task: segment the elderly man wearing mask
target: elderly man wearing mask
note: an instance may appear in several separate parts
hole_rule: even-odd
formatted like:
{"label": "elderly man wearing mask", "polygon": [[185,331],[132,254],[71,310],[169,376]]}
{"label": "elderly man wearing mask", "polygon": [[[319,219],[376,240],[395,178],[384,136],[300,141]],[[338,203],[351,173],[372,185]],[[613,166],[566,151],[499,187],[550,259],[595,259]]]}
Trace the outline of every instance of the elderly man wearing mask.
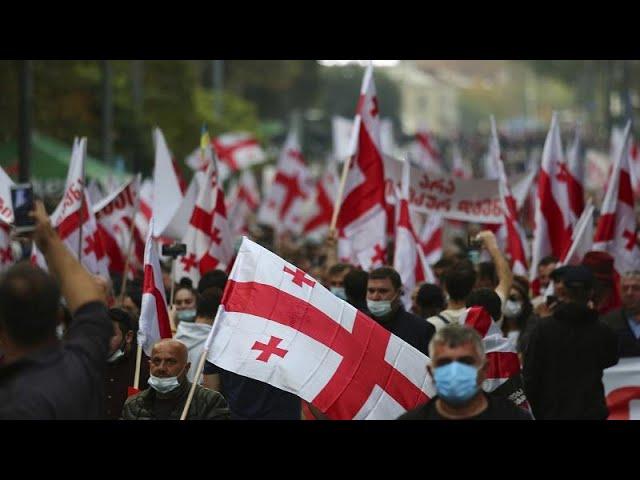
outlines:
{"label": "elderly man wearing mask", "polygon": [[[192,384],[187,379],[187,372],[191,366],[188,360],[188,351],[185,345],[177,340],[169,339],[164,339],[154,345],[149,363],[150,375],[148,382],[150,388],[128,398],[123,409],[122,418],[126,420],[178,420],[182,413]],[[194,394],[186,420],[215,420],[228,419],[230,414],[226,400],[220,393],[197,385]]]}

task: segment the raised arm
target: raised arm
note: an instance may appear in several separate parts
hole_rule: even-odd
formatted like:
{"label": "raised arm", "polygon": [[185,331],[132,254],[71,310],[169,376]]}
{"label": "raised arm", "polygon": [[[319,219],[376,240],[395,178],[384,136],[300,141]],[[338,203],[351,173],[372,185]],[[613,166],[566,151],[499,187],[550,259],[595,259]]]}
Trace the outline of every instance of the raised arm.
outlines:
{"label": "raised arm", "polygon": [[56,278],[60,285],[61,291],[71,312],[75,312],[81,306],[91,302],[98,301],[106,304],[106,299],[100,287],[89,272],[78,262],[64,244],[52,226],[41,201],[36,201],[34,211],[30,214],[35,220],[35,229],[33,233],[33,238],[37,246],[43,254],[51,274]]}
{"label": "raised arm", "polygon": [[496,288],[496,292],[500,297],[503,302],[507,299],[513,280],[513,275],[508,262],[498,247],[495,235],[490,230],[486,230],[479,233],[476,238],[482,241],[484,246],[492,258],[495,266],[499,282]]}

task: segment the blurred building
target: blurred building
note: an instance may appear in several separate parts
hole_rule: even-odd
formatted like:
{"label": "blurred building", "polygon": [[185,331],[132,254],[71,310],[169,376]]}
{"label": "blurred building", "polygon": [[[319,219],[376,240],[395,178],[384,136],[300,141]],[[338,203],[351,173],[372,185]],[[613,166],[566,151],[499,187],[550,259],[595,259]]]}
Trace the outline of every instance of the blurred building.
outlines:
{"label": "blurred building", "polygon": [[450,135],[458,130],[460,118],[459,107],[459,87],[454,82],[446,81],[419,68],[414,60],[403,60],[396,67],[389,69],[389,76],[395,80],[401,91],[401,116],[402,130],[407,134],[414,134],[418,129],[426,128],[437,135]]}

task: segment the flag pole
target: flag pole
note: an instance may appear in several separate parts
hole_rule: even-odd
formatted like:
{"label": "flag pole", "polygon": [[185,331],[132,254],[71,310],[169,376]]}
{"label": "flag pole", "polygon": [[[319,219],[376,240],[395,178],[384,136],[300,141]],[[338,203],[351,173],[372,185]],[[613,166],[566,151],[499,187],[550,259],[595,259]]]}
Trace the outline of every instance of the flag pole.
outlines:
{"label": "flag pole", "polygon": [[82,236],[84,222],[83,217],[83,212],[85,205],[85,192],[84,188],[85,180],[85,169],[86,147],[86,140],[85,142],[83,151],[82,162],[82,173],[80,189],[81,189],[81,201],[79,215],[79,229],[78,252],[78,261],[82,264],[82,250],[83,234]]}
{"label": "flag pole", "polygon": [[341,206],[343,193],[352,159],[351,155],[346,159],[344,164],[340,182],[334,204],[331,222],[329,229],[330,234],[335,231],[340,207]]}
{"label": "flag pole", "polygon": [[142,356],[142,346],[138,343],[137,347],[136,360],[136,365],[134,379],[134,384],[133,386],[137,391],[139,388],[140,372]]}
{"label": "flag pole", "polygon": [[199,382],[200,377],[202,373],[209,349],[213,338],[214,326],[217,325],[222,306],[221,304],[218,308],[216,315],[214,319],[213,325],[205,342],[202,353],[197,366],[190,389],[180,420],[185,420],[189,410],[195,391],[196,387]]}
{"label": "flag pole", "polygon": [[138,190],[136,197],[133,214],[131,220],[129,235],[129,241],[127,251],[127,256],[125,262],[123,274],[123,278],[120,295],[120,303],[123,304],[126,288],[128,275],[128,271],[134,243],[135,220],[139,207],[140,197],[140,193]]}

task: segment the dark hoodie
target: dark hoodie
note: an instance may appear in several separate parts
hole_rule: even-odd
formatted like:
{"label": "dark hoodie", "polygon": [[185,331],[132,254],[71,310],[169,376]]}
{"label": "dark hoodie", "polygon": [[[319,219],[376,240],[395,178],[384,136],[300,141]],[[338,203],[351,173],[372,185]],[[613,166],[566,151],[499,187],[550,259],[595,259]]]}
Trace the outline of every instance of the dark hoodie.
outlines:
{"label": "dark hoodie", "polygon": [[540,320],[532,330],[524,360],[523,376],[525,391],[536,419],[605,419],[608,415],[602,380],[602,373],[604,369],[614,365],[618,362],[617,340],[614,332],[607,326],[599,321],[597,312],[583,305],[572,303],[564,303],[557,306],[552,316]]}

